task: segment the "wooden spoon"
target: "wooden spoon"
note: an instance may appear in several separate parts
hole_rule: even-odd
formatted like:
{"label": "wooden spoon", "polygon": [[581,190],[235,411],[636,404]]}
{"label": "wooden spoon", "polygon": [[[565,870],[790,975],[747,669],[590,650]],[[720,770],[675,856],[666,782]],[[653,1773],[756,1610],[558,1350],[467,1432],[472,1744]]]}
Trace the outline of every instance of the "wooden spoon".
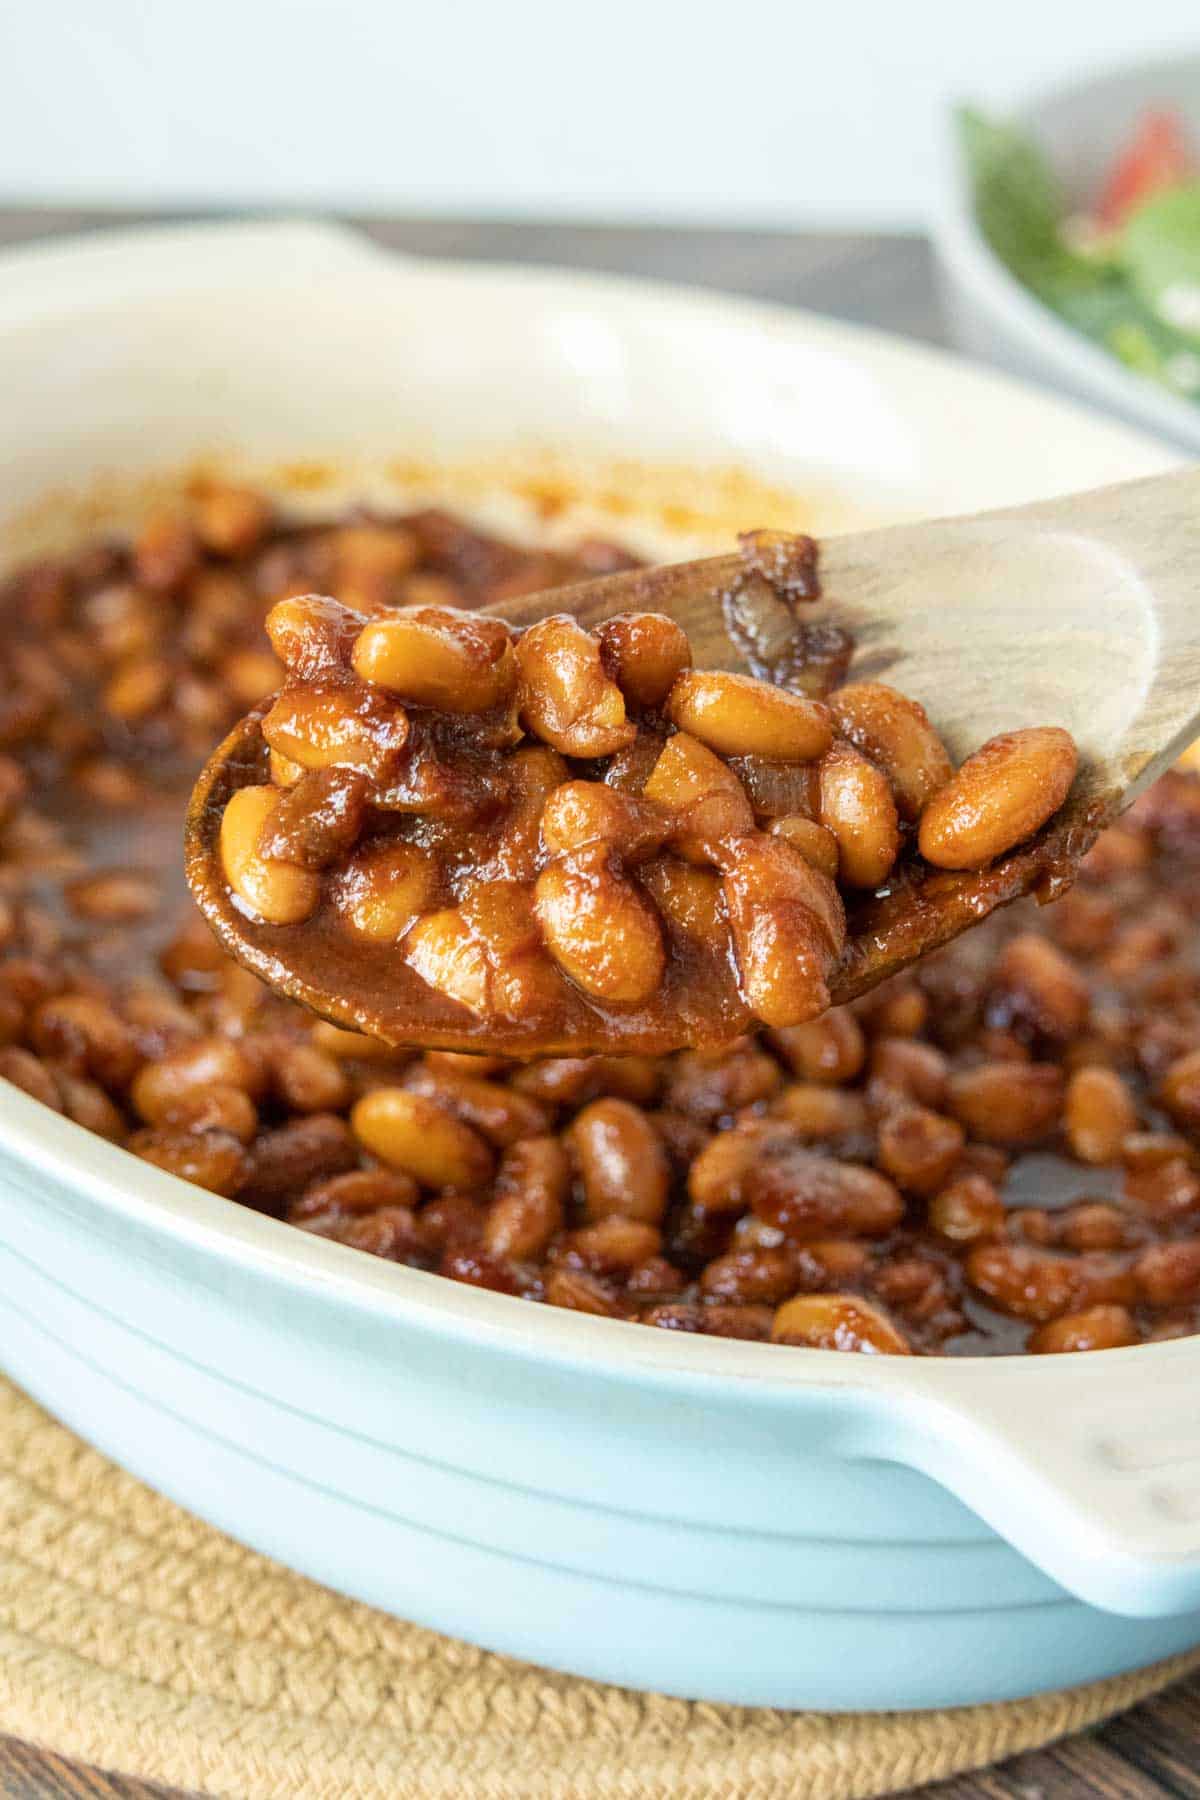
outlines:
{"label": "wooden spoon", "polygon": [[[1010,901],[1033,891],[1046,900],[1063,891],[1101,828],[1175,759],[1200,729],[1200,467],[1004,511],[845,535],[820,546],[820,605],[797,603],[816,588],[799,540],[783,538],[770,583],[737,554],[620,574],[507,601],[493,609],[519,628],[554,612],[570,611],[587,627],[627,610],[664,611],[679,620],[691,638],[695,667],[739,670],[803,688],[824,659],[837,660],[843,630],[855,640],[853,677],[883,679],[925,706],[956,763],[998,732],[1033,724],[1063,725],[1080,746],[1080,770],[1068,802],[1039,835],[980,872],[952,873],[923,868],[850,909],[848,945],[831,986],[836,1004],[852,999]],[[284,933],[246,918],[231,902],[216,852],[220,813],[236,787],[263,780],[262,709],[243,720],[210,760],[194,791],[186,825],[186,865],[191,889],[222,945],[276,990],[334,1021],[399,1044],[532,1054],[629,1049],[664,1051],[695,1041],[695,1022],[683,1017],[651,1038],[616,1019],[552,1044],[476,1019],[405,972],[393,982],[377,945],[368,953],[314,934]]]}

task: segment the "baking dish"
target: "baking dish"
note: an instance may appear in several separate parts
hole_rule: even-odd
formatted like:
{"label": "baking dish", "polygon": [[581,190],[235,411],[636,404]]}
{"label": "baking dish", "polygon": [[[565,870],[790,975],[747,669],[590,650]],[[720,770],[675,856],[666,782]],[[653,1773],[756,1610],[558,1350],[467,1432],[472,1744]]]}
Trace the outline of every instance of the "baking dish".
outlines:
{"label": "baking dish", "polygon": [[[1006,1697],[1113,1673],[1200,1643],[1200,1340],[1049,1359],[891,1361],[673,1335],[540,1307],[369,1258],[181,1184],[4,1087],[0,1092],[0,1360],[16,1381],[131,1471],[248,1543],[339,1589],[474,1642],[608,1681],[748,1704],[853,1708],[943,1705]],[[136,505],[140,477],[202,455],[269,470],[318,506],[334,485],[437,488],[531,529],[559,530],[591,509],[662,549],[778,518],[826,529],[859,505],[877,515],[995,504],[1165,467],[1168,455],[1150,442],[950,359],[770,308],[588,278],[399,263],[342,234],[306,227],[234,227],[19,255],[0,294],[0,505],[11,553],[63,530],[79,509],[41,499],[53,489],[87,489],[82,517]]]}

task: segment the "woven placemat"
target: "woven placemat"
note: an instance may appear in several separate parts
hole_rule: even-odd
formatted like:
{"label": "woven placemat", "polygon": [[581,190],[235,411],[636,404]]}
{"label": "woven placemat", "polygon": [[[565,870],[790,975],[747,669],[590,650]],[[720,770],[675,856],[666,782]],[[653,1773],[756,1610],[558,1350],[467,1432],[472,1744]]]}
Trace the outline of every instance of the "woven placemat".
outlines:
{"label": "woven placemat", "polygon": [[668,1700],[556,1675],[470,1647],[347,1601],[236,1544],[150,1491],[76,1438],[0,1378],[0,1729],[112,1770],[236,1800],[299,1796],[313,1800],[592,1800],[848,1800],[896,1792],[1043,1744],[1123,1709],[1200,1663],[1197,1654],[1102,1684],[1020,1703],[936,1713],[873,1715],[791,1714]]}

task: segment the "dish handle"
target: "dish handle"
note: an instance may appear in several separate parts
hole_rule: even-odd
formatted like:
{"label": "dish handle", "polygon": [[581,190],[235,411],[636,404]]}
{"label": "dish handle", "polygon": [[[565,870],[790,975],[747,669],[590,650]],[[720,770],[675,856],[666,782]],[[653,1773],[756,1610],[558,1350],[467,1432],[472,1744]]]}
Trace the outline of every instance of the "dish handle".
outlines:
{"label": "dish handle", "polygon": [[1167,1616],[1200,1610],[1200,1337],[1148,1347],[1049,1357],[1015,1357],[923,1368],[871,1410],[871,1453],[914,1466],[948,1488],[1036,1565],[1077,1597],[1102,1609],[1135,1616]]}

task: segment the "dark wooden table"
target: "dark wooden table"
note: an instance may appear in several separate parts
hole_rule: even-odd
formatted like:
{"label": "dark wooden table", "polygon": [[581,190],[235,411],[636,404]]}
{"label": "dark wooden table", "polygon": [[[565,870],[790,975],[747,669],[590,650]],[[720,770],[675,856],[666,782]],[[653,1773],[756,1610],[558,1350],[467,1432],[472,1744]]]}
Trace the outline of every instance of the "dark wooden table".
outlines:
{"label": "dark wooden table", "polygon": [[[361,221],[383,243],[416,253],[457,258],[560,264],[703,285],[791,303],[934,342],[945,341],[928,246],[921,237],[644,229],[423,220]],[[926,1790],[923,1800],[1161,1800],[1200,1800],[1200,1680],[1200,1675],[1102,1728],[979,1775],[961,1778]],[[10,1739],[0,1739],[0,1795],[17,1800],[183,1800],[166,1790],[88,1769]],[[27,210],[0,213],[0,246],[104,226],[110,219],[93,213]],[[114,223],[136,222],[137,214],[111,215]]]}

